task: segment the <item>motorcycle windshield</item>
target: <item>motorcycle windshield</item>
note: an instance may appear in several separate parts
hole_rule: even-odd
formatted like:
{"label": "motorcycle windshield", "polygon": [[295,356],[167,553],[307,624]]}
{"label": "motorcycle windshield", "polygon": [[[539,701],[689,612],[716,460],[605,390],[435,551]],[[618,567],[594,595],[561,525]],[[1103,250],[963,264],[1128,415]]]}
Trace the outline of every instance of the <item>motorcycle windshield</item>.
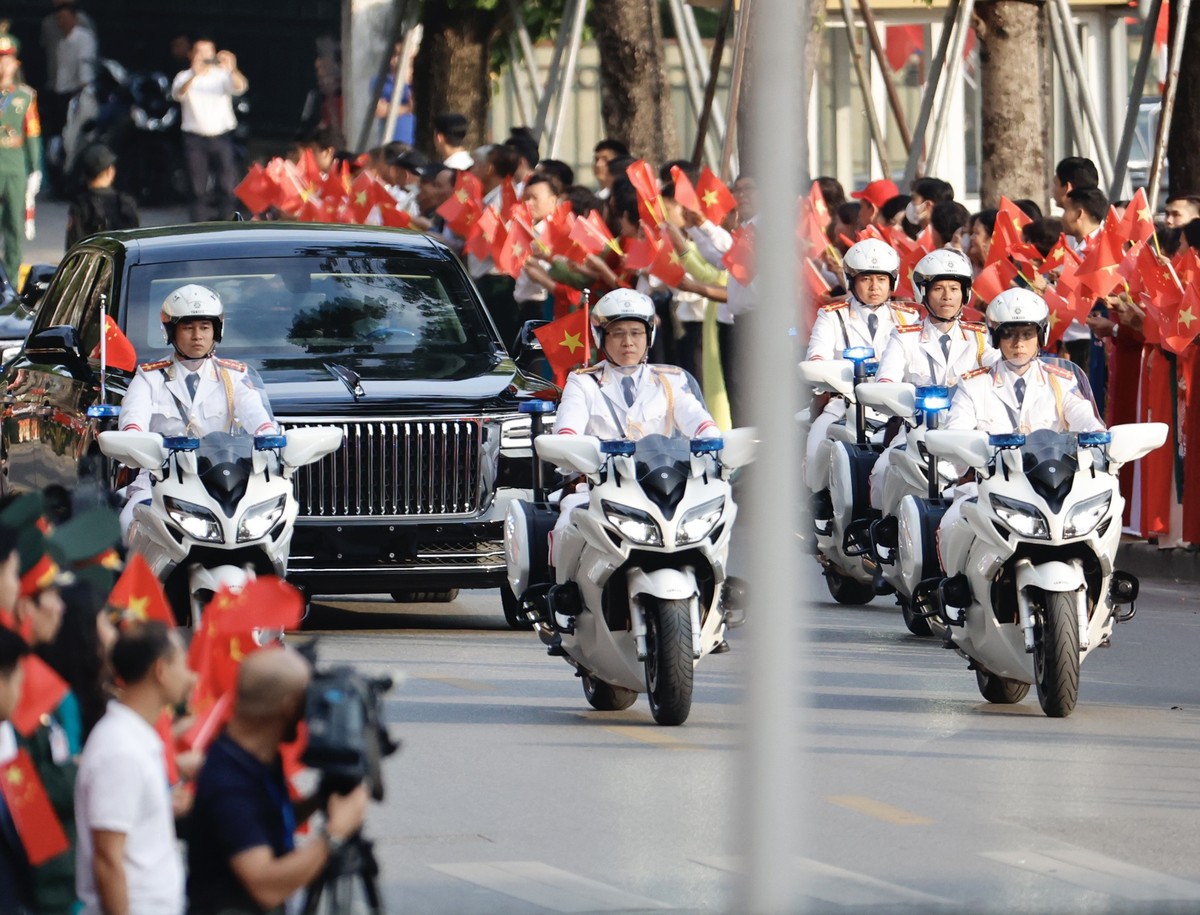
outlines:
{"label": "motorcycle windshield", "polygon": [[233,434],[219,432],[208,434],[201,438],[197,454],[197,471],[206,491],[222,509],[226,516],[232,518],[245,493],[253,470],[254,438],[245,432]]}
{"label": "motorcycle windshield", "polygon": [[1062,433],[1044,429],[1034,431],[1027,435],[1024,445],[1020,449],[1023,470],[1032,488],[1045,499],[1052,511],[1058,512],[1069,494],[1078,466],[1077,456],[1078,446],[1076,433]]}
{"label": "motorcycle windshield", "polygon": [[681,436],[650,435],[636,441],[634,456],[636,477],[647,497],[661,509],[665,517],[669,519],[673,517],[675,509],[683,497],[690,474],[691,461],[690,440]]}
{"label": "motorcycle windshield", "polygon": [[1077,387],[1077,393],[1088,400],[1097,416],[1100,416],[1086,372],[1079,366],[1069,360],[1056,357],[1042,356],[1039,361],[1044,365],[1053,366],[1072,373]]}

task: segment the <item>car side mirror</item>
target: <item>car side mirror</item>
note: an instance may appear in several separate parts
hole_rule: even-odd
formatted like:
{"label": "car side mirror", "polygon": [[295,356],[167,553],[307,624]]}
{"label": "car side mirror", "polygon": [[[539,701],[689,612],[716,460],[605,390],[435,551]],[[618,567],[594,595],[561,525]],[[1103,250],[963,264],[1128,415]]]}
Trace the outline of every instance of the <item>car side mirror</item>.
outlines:
{"label": "car side mirror", "polygon": [[549,324],[544,320],[531,320],[523,323],[517,336],[512,355],[518,366],[525,370],[530,370],[536,359],[543,353],[543,347],[533,331]]}
{"label": "car side mirror", "polygon": [[75,367],[87,365],[80,352],[80,347],[76,329],[69,325],[57,325],[46,328],[30,336],[25,345],[26,353],[32,361],[55,365],[64,365]]}
{"label": "car side mirror", "polygon": [[23,286],[19,293],[22,305],[31,312],[35,311],[49,287],[52,278],[56,270],[55,265],[43,264],[34,264],[29,269]]}

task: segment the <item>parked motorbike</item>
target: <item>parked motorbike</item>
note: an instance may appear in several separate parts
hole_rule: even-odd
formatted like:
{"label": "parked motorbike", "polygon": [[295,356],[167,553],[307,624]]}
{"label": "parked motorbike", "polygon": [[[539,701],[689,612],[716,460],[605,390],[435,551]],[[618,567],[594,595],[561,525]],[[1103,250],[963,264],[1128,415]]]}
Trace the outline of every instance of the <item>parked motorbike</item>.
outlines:
{"label": "parked motorbike", "polygon": [[163,205],[185,200],[188,193],[188,179],[182,151],[180,106],[171,95],[171,79],[161,72],[141,72],[130,75],[128,83],[130,100],[127,129],[121,151],[122,162],[118,177],[119,184],[142,204]]}
{"label": "parked motorbike", "polygon": [[826,488],[815,494],[813,512],[816,551],[831,596],[841,604],[868,604],[875,596],[873,581],[875,565],[865,525],[880,515],[869,506],[869,478],[871,470],[883,449],[884,417],[859,406],[855,388],[870,379],[877,367],[871,347],[853,347],[845,350],[841,360],[821,360],[803,361],[799,365],[802,380],[814,389],[833,393],[848,402],[845,423],[835,423],[829,430],[830,444],[817,450],[817,478],[828,481]]}
{"label": "parked motorbike", "polygon": [[211,433],[200,438],[135,431],[105,431],[98,436],[102,453],[129,467],[149,471],[153,483],[151,503],[136,506],[128,537],[130,550],[142,553],[163,584],[180,625],[199,623],[205,605],[223,585],[236,589],[261,573],[285,577],[293,527],[299,509],[291,479],[296,470],[333,453],[342,443],[342,431],[331,426],[290,429],[286,435],[252,436],[248,434]]}
{"label": "parked motorbike", "polygon": [[1163,423],[1117,425],[1106,432],[1062,433],[1047,430],[999,435],[973,431],[930,430],[924,440],[930,454],[971,467],[979,474],[978,498],[963,505],[965,523],[941,532],[941,555],[948,578],[920,583],[914,600],[937,612],[947,627],[948,644],[968,660],[984,699],[996,703],[1018,703],[1035,684],[1040,705],[1048,717],[1066,717],[1076,706],[1081,662],[1098,646],[1107,645],[1116,623],[1129,621],[1136,611],[1137,578],[1114,568],[1124,506],[1117,481],[1121,465],[1139,459],[1164,443],[1168,429]]}
{"label": "parked motorbike", "polygon": [[506,520],[505,535],[509,582],[547,645],[558,635],[565,660],[575,669],[591,707],[604,711],[626,709],[645,691],[656,723],[681,725],[691,713],[694,665],[723,642],[726,627],[741,624],[743,586],[725,573],[730,537],[736,513],[727,474],[753,459],[753,430],[732,430],[724,439],[689,439],[656,435],[636,441],[601,441],[594,436],[540,435],[534,440],[538,456],[570,474],[582,474],[591,486],[587,504],[572,511],[569,525],[555,541],[553,577],[546,564],[546,535],[557,513],[550,504],[512,503]]}

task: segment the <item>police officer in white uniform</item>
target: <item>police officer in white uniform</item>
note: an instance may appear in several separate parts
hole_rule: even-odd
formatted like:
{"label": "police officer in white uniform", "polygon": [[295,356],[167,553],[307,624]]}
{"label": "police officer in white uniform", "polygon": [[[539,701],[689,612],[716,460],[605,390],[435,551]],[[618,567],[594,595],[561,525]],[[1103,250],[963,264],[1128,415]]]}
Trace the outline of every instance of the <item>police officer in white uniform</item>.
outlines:
{"label": "police officer in white uniform", "polygon": [[[991,368],[977,369],[964,375],[954,392],[950,411],[941,428],[984,431],[990,434],[1027,433],[1041,429],[1068,432],[1100,431],[1105,428],[1089,395],[1081,389],[1073,369],[1038,358],[1040,348],[1046,344],[1049,326],[1049,308],[1042,298],[1028,289],[1012,288],[998,295],[988,307],[987,315],[995,345],[1002,356]],[[952,528],[964,523],[961,505],[979,495],[976,483],[963,483],[956,488],[954,501],[939,523],[939,553]]]}
{"label": "police officer in white uniform", "polygon": [[[165,340],[175,348],[171,358],[140,365],[123,400],[119,420],[119,429],[201,437],[212,432],[234,432],[240,429],[249,434],[270,434],[277,429],[261,394],[243,363],[215,357],[215,346],[223,337],[223,305],[217,293],[204,285],[187,284],[170,293],[163,302],[160,316]],[[121,515],[123,530],[128,530],[136,503],[149,501],[150,477],[144,470],[128,488],[129,500]]]}
{"label": "police officer in white uniform", "polygon": [[[805,360],[824,360],[841,359],[844,349],[852,347],[871,347],[877,355],[881,354],[895,327],[920,322],[916,307],[888,301],[899,280],[900,260],[895,250],[879,239],[866,239],[851,246],[843,260],[844,282],[849,294],[847,300],[827,305],[819,310],[810,335]],[[806,482],[814,494],[826,490],[829,463],[827,438],[829,427],[846,416],[846,403],[841,398],[832,398],[811,424],[806,447]]]}
{"label": "police officer in white uniform", "polygon": [[[961,321],[962,310],[970,300],[973,269],[967,257],[955,249],[941,247],[922,258],[913,272],[912,281],[915,297],[926,309],[926,317],[918,324],[909,324],[895,327],[880,359],[875,381],[906,382],[919,386],[930,385],[954,386],[965,373],[995,364],[1000,352],[994,348],[983,324]],[[884,483],[894,449],[905,442],[902,429],[875,464],[870,475],[870,500],[873,508],[883,510]],[[896,506],[886,506],[891,512]]]}

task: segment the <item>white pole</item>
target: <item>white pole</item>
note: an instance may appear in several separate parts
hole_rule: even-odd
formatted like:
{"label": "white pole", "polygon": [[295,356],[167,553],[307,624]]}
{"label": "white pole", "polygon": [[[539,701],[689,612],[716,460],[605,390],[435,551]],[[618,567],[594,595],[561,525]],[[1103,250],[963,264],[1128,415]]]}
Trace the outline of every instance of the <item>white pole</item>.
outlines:
{"label": "white pole", "polygon": [[559,97],[547,155],[550,159],[557,157],[570,100],[573,93],[578,56],[584,29],[587,4],[586,0],[577,0],[574,11],[575,15],[565,69],[565,73],[558,88]]}

